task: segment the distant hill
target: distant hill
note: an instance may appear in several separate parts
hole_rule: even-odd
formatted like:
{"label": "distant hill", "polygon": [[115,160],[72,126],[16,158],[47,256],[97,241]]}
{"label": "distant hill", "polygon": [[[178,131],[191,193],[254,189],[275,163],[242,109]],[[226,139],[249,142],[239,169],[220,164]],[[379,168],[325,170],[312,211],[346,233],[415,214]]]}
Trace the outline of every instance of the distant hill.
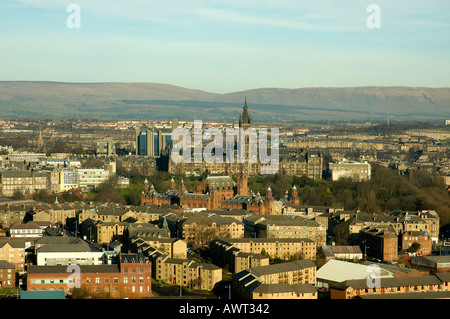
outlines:
{"label": "distant hill", "polygon": [[155,83],[81,83],[26,81],[0,81],[0,117],[52,117],[114,119],[168,119],[237,120],[242,108],[244,97],[247,97],[250,112],[255,121],[276,121],[281,120],[314,121],[320,120],[327,121],[386,121],[388,112],[392,117],[392,121],[440,121],[450,118],[450,88],[398,87],[301,88],[295,89],[271,88],[262,88],[224,94],[220,94],[185,88],[172,85]]}

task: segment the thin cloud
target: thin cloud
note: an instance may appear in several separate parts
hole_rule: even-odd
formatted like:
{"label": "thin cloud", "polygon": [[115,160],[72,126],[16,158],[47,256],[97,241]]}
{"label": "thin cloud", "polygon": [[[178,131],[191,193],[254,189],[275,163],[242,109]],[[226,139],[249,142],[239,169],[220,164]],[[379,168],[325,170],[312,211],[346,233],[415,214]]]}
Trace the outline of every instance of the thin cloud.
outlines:
{"label": "thin cloud", "polygon": [[325,25],[323,20],[312,23],[298,21],[294,21],[291,19],[284,19],[266,16],[260,16],[229,10],[205,8],[198,8],[192,11],[192,13],[196,14],[204,19],[236,23],[243,25],[255,25],[271,27],[313,31],[353,31],[356,29],[343,26],[338,26],[334,23]]}

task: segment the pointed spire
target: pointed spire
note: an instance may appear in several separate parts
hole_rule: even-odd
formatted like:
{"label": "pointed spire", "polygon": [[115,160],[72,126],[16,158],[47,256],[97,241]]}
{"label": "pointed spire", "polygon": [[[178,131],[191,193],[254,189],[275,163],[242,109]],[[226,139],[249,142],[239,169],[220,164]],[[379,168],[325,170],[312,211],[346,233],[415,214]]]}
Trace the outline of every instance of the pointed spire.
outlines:
{"label": "pointed spire", "polygon": [[42,131],[40,128],[39,133],[38,141],[37,143],[38,147],[38,151],[42,151],[44,147],[44,144]]}
{"label": "pointed spire", "polygon": [[242,124],[251,124],[251,117],[249,114],[248,109],[246,95],[245,97],[243,109],[243,111],[239,118],[239,123],[240,127]]}
{"label": "pointed spire", "polygon": [[248,109],[246,97],[245,98],[243,109],[243,119],[247,119],[248,117]]}

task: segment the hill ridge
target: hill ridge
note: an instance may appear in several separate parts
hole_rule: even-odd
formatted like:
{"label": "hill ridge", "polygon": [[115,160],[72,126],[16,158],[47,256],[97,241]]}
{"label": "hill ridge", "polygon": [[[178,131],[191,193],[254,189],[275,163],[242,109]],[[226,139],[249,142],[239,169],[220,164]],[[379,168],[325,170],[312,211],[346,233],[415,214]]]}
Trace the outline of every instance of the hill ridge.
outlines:
{"label": "hill ridge", "polygon": [[289,88],[270,87],[250,89],[227,93],[215,93],[197,89],[193,89],[171,84],[150,82],[69,82],[47,81],[0,81],[0,111],[3,117],[68,117],[115,118],[119,119],[130,118],[142,119],[147,118],[164,119],[176,117],[180,119],[191,119],[202,114],[205,120],[235,120],[241,111],[244,98],[246,96],[253,119],[262,121],[275,120],[328,120],[384,120],[389,112],[393,120],[414,121],[424,120],[439,121],[450,117],[450,88],[394,86],[317,87]]}

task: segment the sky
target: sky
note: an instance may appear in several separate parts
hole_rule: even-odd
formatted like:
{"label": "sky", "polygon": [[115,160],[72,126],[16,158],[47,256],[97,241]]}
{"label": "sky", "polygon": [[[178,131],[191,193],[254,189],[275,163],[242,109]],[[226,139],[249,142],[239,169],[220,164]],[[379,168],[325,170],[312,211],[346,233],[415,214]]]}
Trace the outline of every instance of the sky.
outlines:
{"label": "sky", "polygon": [[376,86],[450,87],[450,1],[446,0],[372,0],[368,1],[358,0],[169,0],[163,1],[141,0],[0,0],[0,81],[120,82],[141,82],[164,83],[216,93],[226,93],[266,87],[285,88]]}

